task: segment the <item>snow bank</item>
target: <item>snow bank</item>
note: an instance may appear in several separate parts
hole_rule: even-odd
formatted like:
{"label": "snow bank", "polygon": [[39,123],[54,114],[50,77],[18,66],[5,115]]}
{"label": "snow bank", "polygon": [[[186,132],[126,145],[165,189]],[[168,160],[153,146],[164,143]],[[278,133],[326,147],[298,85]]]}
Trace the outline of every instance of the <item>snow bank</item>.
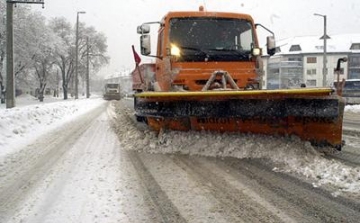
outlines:
{"label": "snow bank", "polygon": [[0,109],[0,157],[12,151],[16,148],[29,143],[33,140],[46,132],[56,128],[61,125],[74,119],[78,116],[83,114],[105,102],[99,98],[60,101],[55,99],[50,99],[47,101],[53,103],[40,103],[32,97],[28,96],[20,98],[18,102],[20,106],[9,109]]}
{"label": "snow bank", "polygon": [[349,105],[345,106],[345,112],[349,112],[360,113],[360,105]]}

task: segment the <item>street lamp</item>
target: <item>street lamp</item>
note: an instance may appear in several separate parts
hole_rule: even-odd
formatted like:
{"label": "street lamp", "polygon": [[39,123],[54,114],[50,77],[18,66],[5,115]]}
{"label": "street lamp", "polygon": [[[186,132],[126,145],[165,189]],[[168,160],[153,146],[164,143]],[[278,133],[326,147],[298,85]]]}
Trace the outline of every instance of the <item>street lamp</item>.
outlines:
{"label": "street lamp", "polygon": [[327,61],[326,57],[327,49],[327,39],[326,28],[327,24],[326,19],[327,18],[326,15],[318,14],[319,13],[314,13],[314,16],[319,16],[323,17],[324,21],[324,33],[323,38],[322,36],[324,42],[323,51],[323,86],[324,88],[327,84],[326,83],[326,70],[327,72],[326,65]]}
{"label": "street lamp", "polygon": [[76,29],[76,39],[75,48],[76,46],[75,53],[75,99],[78,99],[78,51],[79,45],[78,47],[79,31],[79,14],[84,14],[87,12],[83,11],[79,11],[77,12]]}

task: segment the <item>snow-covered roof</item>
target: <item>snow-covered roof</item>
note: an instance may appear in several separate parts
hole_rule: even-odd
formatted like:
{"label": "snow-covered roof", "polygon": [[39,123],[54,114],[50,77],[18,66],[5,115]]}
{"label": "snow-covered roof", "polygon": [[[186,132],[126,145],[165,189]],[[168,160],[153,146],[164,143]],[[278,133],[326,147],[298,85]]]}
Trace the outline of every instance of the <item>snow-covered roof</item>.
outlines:
{"label": "snow-covered roof", "polygon": [[[296,36],[298,37],[293,37],[277,41],[276,45],[280,48],[280,52],[277,52],[277,54],[283,54],[316,53],[323,53],[323,48],[324,42],[322,36]],[[329,38],[327,41],[327,52],[332,53],[344,53],[349,52],[356,53],[360,53],[360,34],[342,34],[332,35],[328,34]]]}

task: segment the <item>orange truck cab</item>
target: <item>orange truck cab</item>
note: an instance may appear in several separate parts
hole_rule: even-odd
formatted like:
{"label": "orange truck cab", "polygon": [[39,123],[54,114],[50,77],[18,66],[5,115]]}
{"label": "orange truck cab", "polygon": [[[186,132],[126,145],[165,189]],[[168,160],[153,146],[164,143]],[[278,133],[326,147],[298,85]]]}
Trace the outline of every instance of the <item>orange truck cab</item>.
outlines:
{"label": "orange truck cab", "polygon": [[[175,12],[170,12],[165,15],[161,21],[158,33],[156,55],[152,56],[156,58],[155,69],[155,79],[153,87],[155,91],[198,91],[202,90],[210,76],[215,72],[225,72],[230,75],[236,84],[240,89],[261,89],[262,75],[261,51],[257,37],[255,25],[251,16],[246,14],[219,12],[205,12],[201,6],[199,11]],[[145,23],[138,27],[138,33],[141,34],[141,51],[142,55],[151,55],[150,23]],[[274,39],[272,36],[268,38],[268,53],[273,54],[275,47]],[[218,88],[221,83],[221,77],[217,77],[208,89]],[[225,87],[231,87],[228,83]]]}

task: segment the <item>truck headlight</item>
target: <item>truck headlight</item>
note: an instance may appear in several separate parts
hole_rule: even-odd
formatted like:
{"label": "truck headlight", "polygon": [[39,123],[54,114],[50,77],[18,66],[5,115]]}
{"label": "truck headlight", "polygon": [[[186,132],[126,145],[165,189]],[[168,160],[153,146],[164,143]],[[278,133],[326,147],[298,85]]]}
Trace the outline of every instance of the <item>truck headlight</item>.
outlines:
{"label": "truck headlight", "polygon": [[259,56],[261,53],[261,49],[259,48],[253,48],[252,51],[253,56]]}
{"label": "truck headlight", "polygon": [[180,53],[180,51],[181,53],[180,48],[173,44],[171,44],[171,52],[170,50],[171,55],[176,56],[180,57],[178,56],[182,55]]}

